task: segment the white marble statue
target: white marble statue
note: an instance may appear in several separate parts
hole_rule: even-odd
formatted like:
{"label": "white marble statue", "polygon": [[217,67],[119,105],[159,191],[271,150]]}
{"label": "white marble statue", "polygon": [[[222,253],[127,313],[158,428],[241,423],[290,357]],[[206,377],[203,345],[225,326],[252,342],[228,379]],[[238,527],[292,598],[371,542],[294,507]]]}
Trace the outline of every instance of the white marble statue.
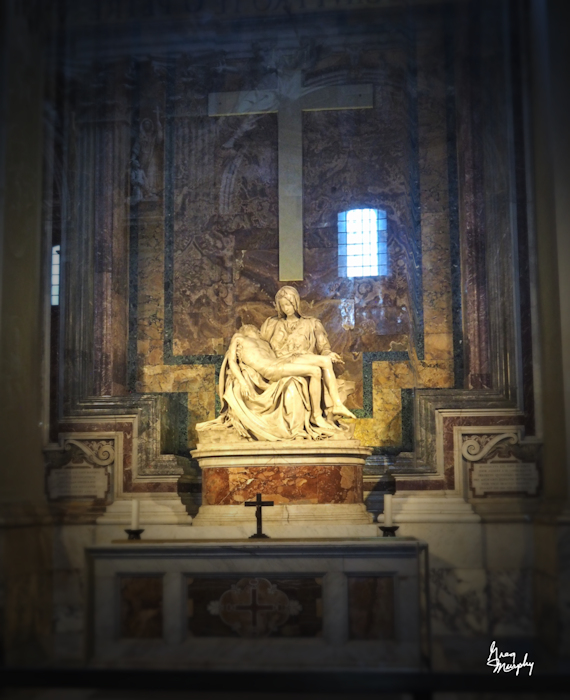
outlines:
{"label": "white marble statue", "polygon": [[346,393],[344,382],[336,379],[332,363],[342,363],[340,356],[332,351],[324,327],[317,318],[301,316],[299,292],[286,285],[276,295],[277,316],[267,319],[260,330],[251,325],[245,325],[233,336],[220,371],[219,392],[224,406],[218,419],[197,425],[200,443],[235,438],[271,441],[298,439],[345,439],[351,436],[352,426],[338,422],[338,417],[349,418],[355,417],[343,403]]}

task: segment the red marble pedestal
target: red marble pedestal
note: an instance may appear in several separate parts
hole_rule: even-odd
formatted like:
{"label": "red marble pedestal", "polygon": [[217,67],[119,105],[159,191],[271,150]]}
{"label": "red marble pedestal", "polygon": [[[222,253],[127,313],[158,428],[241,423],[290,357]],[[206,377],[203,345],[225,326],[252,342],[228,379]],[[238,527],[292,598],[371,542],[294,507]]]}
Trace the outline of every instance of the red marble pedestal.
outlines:
{"label": "red marble pedestal", "polygon": [[204,505],[241,505],[246,501],[254,501],[257,493],[277,504],[350,504],[363,502],[362,465],[337,465],[303,466],[274,465],[255,467],[218,467],[203,469],[202,498]]}
{"label": "red marble pedestal", "polygon": [[264,442],[244,442],[200,446],[193,453],[202,471],[202,506],[194,521],[195,525],[206,525],[235,523],[252,517],[251,509],[243,508],[243,503],[254,501],[258,493],[266,500],[272,500],[275,506],[264,511],[264,520],[283,523],[325,521],[329,523],[336,521],[366,524],[372,522],[363,502],[363,482],[362,475],[365,459],[372,451],[355,440],[337,441],[331,440],[314,442],[297,441],[272,443]]}

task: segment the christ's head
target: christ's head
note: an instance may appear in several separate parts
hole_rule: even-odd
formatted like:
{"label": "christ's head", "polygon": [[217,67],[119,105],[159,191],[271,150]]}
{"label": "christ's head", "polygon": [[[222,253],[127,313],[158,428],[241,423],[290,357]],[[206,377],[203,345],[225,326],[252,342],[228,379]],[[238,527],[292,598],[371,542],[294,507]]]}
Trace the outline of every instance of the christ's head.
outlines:
{"label": "christ's head", "polygon": [[260,334],[259,330],[254,325],[250,324],[242,325],[238,332],[245,337],[255,338],[259,338]]}

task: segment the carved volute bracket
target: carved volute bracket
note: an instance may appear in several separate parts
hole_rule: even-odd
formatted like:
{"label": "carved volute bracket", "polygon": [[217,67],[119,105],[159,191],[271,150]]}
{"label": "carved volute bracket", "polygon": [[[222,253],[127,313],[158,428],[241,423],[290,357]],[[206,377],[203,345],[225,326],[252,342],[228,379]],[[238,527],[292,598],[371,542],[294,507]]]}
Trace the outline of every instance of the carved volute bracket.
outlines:
{"label": "carved volute bracket", "polygon": [[64,450],[69,451],[74,446],[80,449],[86,456],[86,461],[92,464],[100,466],[107,466],[113,463],[115,459],[115,450],[111,441],[105,440],[86,440],[66,439],[64,442]]}
{"label": "carved volute bracket", "polygon": [[484,434],[478,435],[464,436],[461,449],[461,453],[464,459],[470,462],[480,461],[484,458],[501,443],[501,446],[514,445],[519,442],[519,435],[514,432],[506,432],[493,437]]}

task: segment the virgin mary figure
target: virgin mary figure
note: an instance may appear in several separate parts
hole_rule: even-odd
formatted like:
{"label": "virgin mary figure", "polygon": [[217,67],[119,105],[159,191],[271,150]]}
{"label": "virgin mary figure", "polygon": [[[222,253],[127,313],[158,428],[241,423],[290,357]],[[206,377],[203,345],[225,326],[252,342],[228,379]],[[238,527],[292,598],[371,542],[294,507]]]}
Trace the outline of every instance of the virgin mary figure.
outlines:
{"label": "virgin mary figure", "polygon": [[[220,369],[219,393],[222,400],[222,410],[217,419],[196,425],[201,441],[228,439],[234,430],[241,439],[275,441],[297,439],[348,439],[351,435],[353,426],[340,422],[337,416],[340,412],[344,417],[355,417],[346,407],[339,408],[339,400],[333,401],[325,382],[321,381],[320,406],[315,414],[309,390],[309,376],[285,376],[272,380],[258,365],[257,369],[240,356],[240,344],[233,341]],[[301,314],[299,293],[293,287],[284,286],[277,293],[275,300],[277,315],[266,320],[260,329],[260,338],[267,343],[267,352],[271,352],[277,364],[282,366],[289,360],[296,361],[303,355],[325,355],[334,363],[343,363],[342,358],[331,349],[327,334],[319,319]],[[348,384],[340,380],[335,380],[341,400],[346,401]]]}

